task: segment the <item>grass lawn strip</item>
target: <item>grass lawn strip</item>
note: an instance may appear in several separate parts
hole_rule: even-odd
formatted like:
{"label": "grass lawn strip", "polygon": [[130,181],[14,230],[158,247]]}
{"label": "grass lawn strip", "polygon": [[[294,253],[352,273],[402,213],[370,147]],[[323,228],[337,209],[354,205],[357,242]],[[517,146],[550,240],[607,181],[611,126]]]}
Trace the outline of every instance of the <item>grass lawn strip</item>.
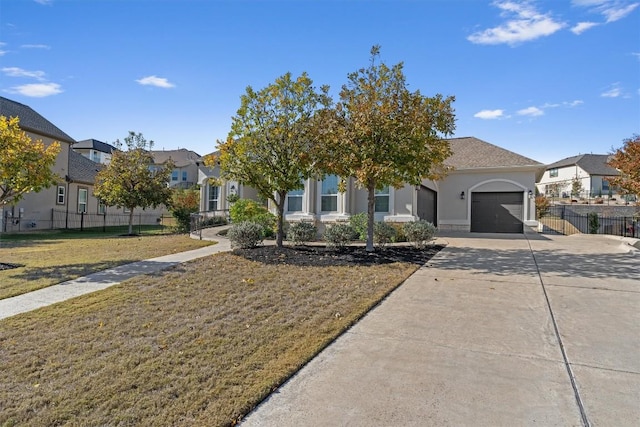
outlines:
{"label": "grass lawn strip", "polygon": [[198,248],[212,244],[211,242],[196,240],[184,234],[152,235],[125,237],[86,234],[85,237],[77,238],[83,233],[70,233],[68,234],[45,234],[12,239],[3,237],[0,243],[0,262],[21,265],[17,268],[0,270],[0,299],[11,297],[43,288],[92,273],[128,263]]}
{"label": "grass lawn strip", "polygon": [[262,264],[230,253],[223,253],[177,266],[159,275],[141,276],[103,291],[0,321],[0,358],[3,362],[0,379],[0,425],[192,425],[223,426],[232,425],[343,331],[406,279],[418,266],[409,262],[368,266],[310,267]]}

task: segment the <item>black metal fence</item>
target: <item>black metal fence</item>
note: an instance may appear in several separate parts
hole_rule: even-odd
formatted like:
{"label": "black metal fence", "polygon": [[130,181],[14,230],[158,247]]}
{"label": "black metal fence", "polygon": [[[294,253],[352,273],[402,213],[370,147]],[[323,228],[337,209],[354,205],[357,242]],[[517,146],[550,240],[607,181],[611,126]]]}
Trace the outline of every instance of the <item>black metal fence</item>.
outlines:
{"label": "black metal fence", "polygon": [[[66,229],[77,230],[98,229],[105,231],[114,227],[128,227],[130,215],[129,213],[106,213],[102,214],[92,213],[84,213],[68,212],[54,209],[52,212],[52,229]],[[139,232],[143,226],[157,226],[168,227],[176,225],[173,216],[163,214],[141,212],[133,214],[133,226]]]}
{"label": "black metal fence", "polygon": [[218,210],[216,211],[208,211],[191,214],[190,229],[190,234],[197,234],[202,237],[201,233],[202,229],[223,225],[226,225],[230,220],[228,210]]}
{"label": "black metal fence", "polygon": [[640,238],[640,216],[637,214],[633,216],[613,216],[603,215],[597,212],[585,213],[577,213],[571,210],[570,206],[560,205],[551,206],[546,214],[538,219],[542,232],[563,234],[568,235],[580,233],[587,234],[604,234],[620,236]]}

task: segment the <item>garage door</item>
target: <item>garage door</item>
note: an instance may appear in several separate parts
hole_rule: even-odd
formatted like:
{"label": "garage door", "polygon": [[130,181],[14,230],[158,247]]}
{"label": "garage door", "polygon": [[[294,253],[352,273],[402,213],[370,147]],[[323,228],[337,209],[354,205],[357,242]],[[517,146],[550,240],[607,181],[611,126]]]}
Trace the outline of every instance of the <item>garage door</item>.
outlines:
{"label": "garage door", "polygon": [[498,233],[523,233],[523,192],[500,192],[476,193],[472,193],[471,218],[471,232]]}

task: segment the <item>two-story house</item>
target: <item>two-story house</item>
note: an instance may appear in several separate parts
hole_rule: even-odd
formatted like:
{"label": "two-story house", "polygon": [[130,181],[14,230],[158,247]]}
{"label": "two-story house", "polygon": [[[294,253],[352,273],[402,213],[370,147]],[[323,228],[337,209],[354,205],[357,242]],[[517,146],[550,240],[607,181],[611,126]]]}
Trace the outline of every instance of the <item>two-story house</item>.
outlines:
{"label": "two-story house", "polygon": [[197,163],[201,156],[193,151],[183,148],[175,150],[151,150],[156,165],[161,165],[171,159],[175,165],[170,176],[169,186],[173,187],[189,189],[198,183],[199,168]]}

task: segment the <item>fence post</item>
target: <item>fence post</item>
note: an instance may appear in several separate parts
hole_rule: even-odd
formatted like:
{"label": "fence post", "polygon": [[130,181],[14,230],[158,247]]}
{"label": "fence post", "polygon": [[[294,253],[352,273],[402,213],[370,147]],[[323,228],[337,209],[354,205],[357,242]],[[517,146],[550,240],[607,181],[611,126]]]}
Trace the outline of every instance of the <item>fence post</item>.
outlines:
{"label": "fence post", "polygon": [[81,212],[81,216],[80,231],[83,231],[84,227],[84,212]]}
{"label": "fence post", "polygon": [[105,212],[103,214],[103,232],[106,232],[106,209],[105,207]]}

